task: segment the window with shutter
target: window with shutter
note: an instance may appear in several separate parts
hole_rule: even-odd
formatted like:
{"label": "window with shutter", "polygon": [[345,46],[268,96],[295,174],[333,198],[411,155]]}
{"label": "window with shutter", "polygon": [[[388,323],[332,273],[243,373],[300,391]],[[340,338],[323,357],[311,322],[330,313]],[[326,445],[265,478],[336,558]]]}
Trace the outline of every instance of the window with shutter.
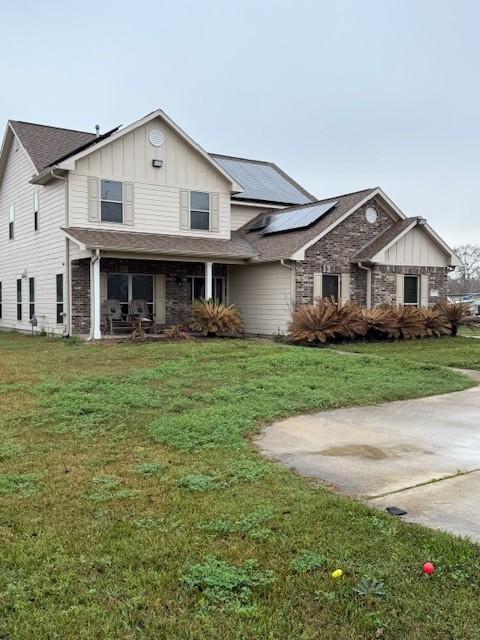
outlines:
{"label": "window with shutter", "polygon": [[404,275],[404,290],[403,303],[406,305],[418,306],[419,298],[418,300],[419,288],[419,280],[418,276],[412,275]]}
{"label": "window with shutter", "polygon": [[337,302],[339,298],[339,276],[335,274],[323,274],[322,279],[322,297],[332,299]]}

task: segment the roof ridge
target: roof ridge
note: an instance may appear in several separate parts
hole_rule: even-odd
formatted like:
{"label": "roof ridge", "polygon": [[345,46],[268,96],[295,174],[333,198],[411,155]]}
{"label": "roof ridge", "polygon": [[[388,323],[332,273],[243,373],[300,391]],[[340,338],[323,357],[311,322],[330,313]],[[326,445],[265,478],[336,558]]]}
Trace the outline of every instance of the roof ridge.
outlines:
{"label": "roof ridge", "polygon": [[236,160],[258,164],[267,164],[271,166],[278,166],[271,161],[254,159],[252,158],[246,158],[238,156],[208,152],[210,156],[223,158],[228,159]]}
{"label": "roof ridge", "polygon": [[12,124],[16,123],[45,128],[54,129],[65,131],[70,131],[76,133],[86,134],[94,136],[97,133],[83,130],[79,130],[66,127],[61,127],[53,125],[49,125],[19,120],[8,120]]}

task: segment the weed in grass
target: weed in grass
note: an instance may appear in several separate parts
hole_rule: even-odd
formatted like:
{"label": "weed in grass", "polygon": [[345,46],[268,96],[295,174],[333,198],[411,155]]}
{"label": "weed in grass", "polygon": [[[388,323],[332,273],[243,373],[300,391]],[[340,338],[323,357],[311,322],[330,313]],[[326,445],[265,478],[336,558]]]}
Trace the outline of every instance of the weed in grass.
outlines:
{"label": "weed in grass", "polygon": [[298,573],[309,572],[313,571],[325,565],[325,558],[318,554],[309,550],[303,550],[291,561],[290,565],[291,569]]}
{"label": "weed in grass", "polygon": [[216,489],[225,488],[227,485],[216,476],[197,474],[188,474],[180,479],[178,482],[179,487],[193,491],[206,491]]}
{"label": "weed in grass", "polygon": [[149,530],[157,530],[166,533],[174,530],[178,530],[183,524],[178,520],[168,520],[167,518],[159,517],[161,518],[153,517],[144,517],[142,518],[138,518],[135,522],[137,527]]}
{"label": "weed in grass", "polygon": [[153,476],[161,476],[165,472],[166,466],[158,462],[152,461],[154,462],[148,462],[136,464],[131,466],[130,469],[131,472],[142,476],[145,478],[149,478]]}
{"label": "weed in grass", "polygon": [[91,500],[98,502],[120,499],[135,497],[139,493],[138,490],[122,488],[119,486],[120,478],[113,476],[101,476],[91,480],[92,490],[87,493],[87,497]]}
{"label": "weed in grass", "polygon": [[7,494],[18,493],[25,496],[36,494],[39,477],[37,474],[20,474],[16,475],[12,474],[0,474],[0,494]]}
{"label": "weed in grass", "polygon": [[253,593],[256,588],[270,585],[274,580],[273,572],[258,570],[258,563],[254,560],[247,560],[240,566],[236,566],[214,557],[208,557],[203,563],[191,565],[187,567],[183,577],[184,583],[192,589],[201,592],[202,596],[200,604],[202,609],[216,608],[231,610],[238,612],[247,612],[253,610]]}
{"label": "weed in grass", "polygon": [[0,462],[12,457],[14,457],[22,453],[25,449],[24,447],[18,444],[11,442],[4,442],[0,447]]}
{"label": "weed in grass", "polygon": [[221,535],[228,535],[238,533],[259,542],[270,538],[273,532],[270,528],[263,526],[266,522],[272,519],[274,515],[273,509],[269,507],[261,507],[239,519],[232,521],[224,519],[213,520],[200,525],[201,528],[209,532]]}
{"label": "weed in grass", "polygon": [[367,576],[363,576],[357,583],[353,589],[354,592],[358,595],[365,598],[371,598],[384,597],[386,594],[383,582],[373,577]]}

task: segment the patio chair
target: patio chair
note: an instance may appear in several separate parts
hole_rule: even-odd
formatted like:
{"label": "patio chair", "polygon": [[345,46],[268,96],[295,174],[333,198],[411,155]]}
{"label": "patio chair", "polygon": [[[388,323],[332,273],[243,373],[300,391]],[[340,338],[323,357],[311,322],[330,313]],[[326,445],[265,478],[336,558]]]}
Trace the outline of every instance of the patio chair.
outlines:
{"label": "patio chair", "polygon": [[105,331],[113,335],[114,328],[117,328],[119,323],[123,324],[124,322],[121,310],[121,304],[119,300],[113,299],[108,299],[103,302],[102,315],[105,319]]}
{"label": "patio chair", "polygon": [[145,329],[150,332],[155,323],[151,316],[149,309],[148,304],[145,300],[131,300],[129,304],[129,315],[131,318],[134,325],[134,333],[137,335],[142,335]]}

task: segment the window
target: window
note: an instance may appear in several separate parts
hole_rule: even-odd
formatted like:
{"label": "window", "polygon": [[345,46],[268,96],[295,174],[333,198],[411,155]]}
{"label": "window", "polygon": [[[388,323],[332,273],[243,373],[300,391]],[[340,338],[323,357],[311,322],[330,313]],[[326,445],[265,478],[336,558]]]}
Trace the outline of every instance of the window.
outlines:
{"label": "window", "polygon": [[17,279],[17,320],[20,321],[22,320],[22,281],[21,279]]}
{"label": "window", "polygon": [[34,231],[38,231],[39,227],[39,192],[35,191],[33,199],[33,203],[34,223]]}
{"label": "window", "polygon": [[191,191],[190,194],[190,228],[193,230],[210,230],[210,196],[208,193]]}
{"label": "window", "polygon": [[29,278],[29,319],[31,320],[35,314],[35,280],[33,277]]}
{"label": "window", "polygon": [[12,240],[14,239],[14,231],[15,213],[15,209],[14,205],[11,205],[9,211],[9,239]]}
{"label": "window", "polygon": [[322,297],[327,298],[332,298],[334,301],[338,301],[339,295],[339,276],[334,274],[323,274],[322,279]]}
{"label": "window", "polygon": [[[187,303],[191,304],[194,300],[205,297],[205,276],[189,276],[187,279]],[[225,298],[225,283],[223,277],[214,277],[212,285],[214,299],[218,302],[223,302]]]}
{"label": "window", "polygon": [[63,324],[64,318],[63,292],[63,274],[57,274],[56,277],[56,320],[57,324]]}
{"label": "window", "polygon": [[419,282],[418,276],[412,275],[404,275],[404,305],[413,305],[418,306]]}
{"label": "window", "polygon": [[2,317],[2,282],[0,282],[0,320]]}
{"label": "window", "polygon": [[110,222],[123,223],[123,186],[122,182],[107,180],[101,180],[101,220]]}
{"label": "window", "polygon": [[132,300],[142,300],[146,302],[148,306],[149,312],[153,317],[154,309],[154,278],[152,275],[136,274],[119,274],[109,273],[107,276],[107,298],[120,301],[122,315],[127,316],[129,303]]}

